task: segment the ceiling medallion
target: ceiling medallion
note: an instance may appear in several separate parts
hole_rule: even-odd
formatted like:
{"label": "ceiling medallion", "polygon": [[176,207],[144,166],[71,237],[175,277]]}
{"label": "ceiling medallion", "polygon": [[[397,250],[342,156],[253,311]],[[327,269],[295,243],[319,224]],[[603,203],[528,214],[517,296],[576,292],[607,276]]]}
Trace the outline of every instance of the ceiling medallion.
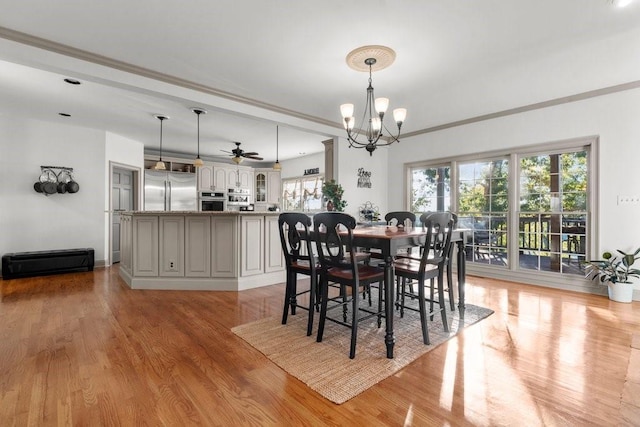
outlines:
{"label": "ceiling medallion", "polygon": [[[396,58],[396,54],[394,50],[388,47],[379,45],[370,45],[357,48],[348,53],[346,59],[347,65],[354,70],[362,72],[377,71],[384,69],[392,65]],[[370,58],[375,59],[375,63],[370,67],[364,62]]]}

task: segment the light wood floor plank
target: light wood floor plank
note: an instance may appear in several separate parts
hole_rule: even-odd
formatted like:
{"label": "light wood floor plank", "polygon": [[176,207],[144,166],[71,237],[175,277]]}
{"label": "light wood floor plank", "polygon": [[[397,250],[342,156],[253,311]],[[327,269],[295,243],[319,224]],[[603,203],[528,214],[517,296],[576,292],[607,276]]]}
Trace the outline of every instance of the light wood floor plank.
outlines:
{"label": "light wood floor plank", "polygon": [[249,425],[260,426],[301,425],[541,425],[640,425],[639,399],[640,373],[640,303],[619,304],[603,297],[471,277],[467,289],[468,302],[494,309],[496,313],[422,357],[389,378],[340,406],[329,402],[286,373],[230,331],[231,327],[266,317],[281,315],[284,285],[276,285],[240,292],[131,291],[119,278],[117,266],[92,272],[3,281],[0,305],[0,417],[3,425]]}

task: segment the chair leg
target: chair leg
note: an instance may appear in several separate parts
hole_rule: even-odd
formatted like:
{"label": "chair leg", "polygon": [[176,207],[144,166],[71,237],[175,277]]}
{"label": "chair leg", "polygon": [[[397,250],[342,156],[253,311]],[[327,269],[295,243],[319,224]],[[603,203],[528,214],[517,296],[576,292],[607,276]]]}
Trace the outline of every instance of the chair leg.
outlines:
{"label": "chair leg", "polygon": [[400,305],[400,317],[403,318],[404,314],[405,297],[406,289],[406,278],[402,277],[401,289],[400,300],[401,298]]}
{"label": "chair leg", "polygon": [[444,280],[442,270],[440,270],[438,277],[438,286],[439,302],[441,313],[444,331],[449,332],[448,322],[446,312],[446,305],[444,299],[444,293],[443,284]]}
{"label": "chair leg", "polygon": [[[341,287],[341,291],[343,306],[343,321],[347,323],[347,316],[348,310],[346,304],[348,299],[346,293],[346,286],[342,284],[339,286]],[[357,299],[358,295],[358,294],[356,289],[356,293],[352,295],[353,297]]]}
{"label": "chair leg", "polygon": [[355,358],[356,349],[357,333],[358,321],[359,309],[358,286],[353,284],[352,289],[352,307],[351,334],[350,355],[350,359]]}
{"label": "chair leg", "polygon": [[322,276],[320,281],[321,295],[321,303],[320,316],[316,342],[322,342],[323,334],[326,318],[327,309],[328,291],[328,282]]}
{"label": "chair leg", "polygon": [[[382,281],[378,283],[378,310],[377,323],[377,327],[380,328],[382,324],[382,311],[383,293],[384,295],[383,288],[383,283]],[[387,303],[385,300],[385,304]]]}
{"label": "chair leg", "polygon": [[316,283],[316,287],[315,308],[318,313],[320,310],[321,294],[320,281],[320,277],[319,273],[316,273],[315,279]]}
{"label": "chair leg", "polygon": [[286,275],[285,296],[285,300],[282,319],[282,324],[286,324],[287,323],[288,313],[290,307],[291,297],[291,273],[287,270]]}
{"label": "chair leg", "polygon": [[427,316],[425,304],[424,280],[420,279],[418,282],[418,300],[420,316],[421,325],[423,338],[423,342],[426,346],[430,344],[428,332]]}
{"label": "chair leg", "polygon": [[433,322],[434,299],[435,298],[434,293],[434,278],[430,279],[430,311],[431,315],[430,318]]}
{"label": "chair leg", "polygon": [[290,297],[291,297],[290,302],[291,311],[291,315],[295,315],[296,314],[297,302],[297,273],[295,272],[291,272],[291,276],[290,280],[291,284],[290,288],[291,292]]}
{"label": "chair leg", "polygon": [[309,303],[309,307],[307,331],[307,336],[310,336],[312,334],[314,313],[314,308],[316,304],[315,300],[317,291],[317,283],[316,278],[312,275],[310,275]]}
{"label": "chair leg", "polygon": [[454,287],[452,275],[451,261],[450,257],[449,260],[446,269],[447,267],[447,279],[448,289],[449,299],[451,311],[455,311],[454,291]]}

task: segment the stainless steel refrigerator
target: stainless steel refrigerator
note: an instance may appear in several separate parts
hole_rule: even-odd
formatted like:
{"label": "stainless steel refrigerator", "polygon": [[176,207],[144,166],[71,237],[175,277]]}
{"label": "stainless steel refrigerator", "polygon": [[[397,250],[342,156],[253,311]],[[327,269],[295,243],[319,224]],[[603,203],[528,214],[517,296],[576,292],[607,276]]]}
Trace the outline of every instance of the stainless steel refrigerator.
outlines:
{"label": "stainless steel refrigerator", "polygon": [[197,211],[196,173],[189,173],[159,171],[145,170],[144,197],[144,210],[149,211]]}

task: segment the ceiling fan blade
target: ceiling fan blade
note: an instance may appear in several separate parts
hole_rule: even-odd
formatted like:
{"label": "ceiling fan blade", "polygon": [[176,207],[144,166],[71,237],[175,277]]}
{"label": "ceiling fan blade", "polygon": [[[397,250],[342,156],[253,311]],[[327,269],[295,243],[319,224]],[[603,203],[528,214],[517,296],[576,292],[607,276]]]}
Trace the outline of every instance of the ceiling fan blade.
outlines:
{"label": "ceiling fan blade", "polygon": [[256,160],[263,160],[263,158],[262,157],[254,156],[249,156],[245,155],[244,157],[249,159]]}
{"label": "ceiling fan blade", "polygon": [[244,152],[244,155],[250,156],[251,155],[259,155],[259,153],[255,152]]}
{"label": "ceiling fan blade", "polygon": [[226,153],[233,154],[234,154],[232,151],[222,150],[219,151]]}

